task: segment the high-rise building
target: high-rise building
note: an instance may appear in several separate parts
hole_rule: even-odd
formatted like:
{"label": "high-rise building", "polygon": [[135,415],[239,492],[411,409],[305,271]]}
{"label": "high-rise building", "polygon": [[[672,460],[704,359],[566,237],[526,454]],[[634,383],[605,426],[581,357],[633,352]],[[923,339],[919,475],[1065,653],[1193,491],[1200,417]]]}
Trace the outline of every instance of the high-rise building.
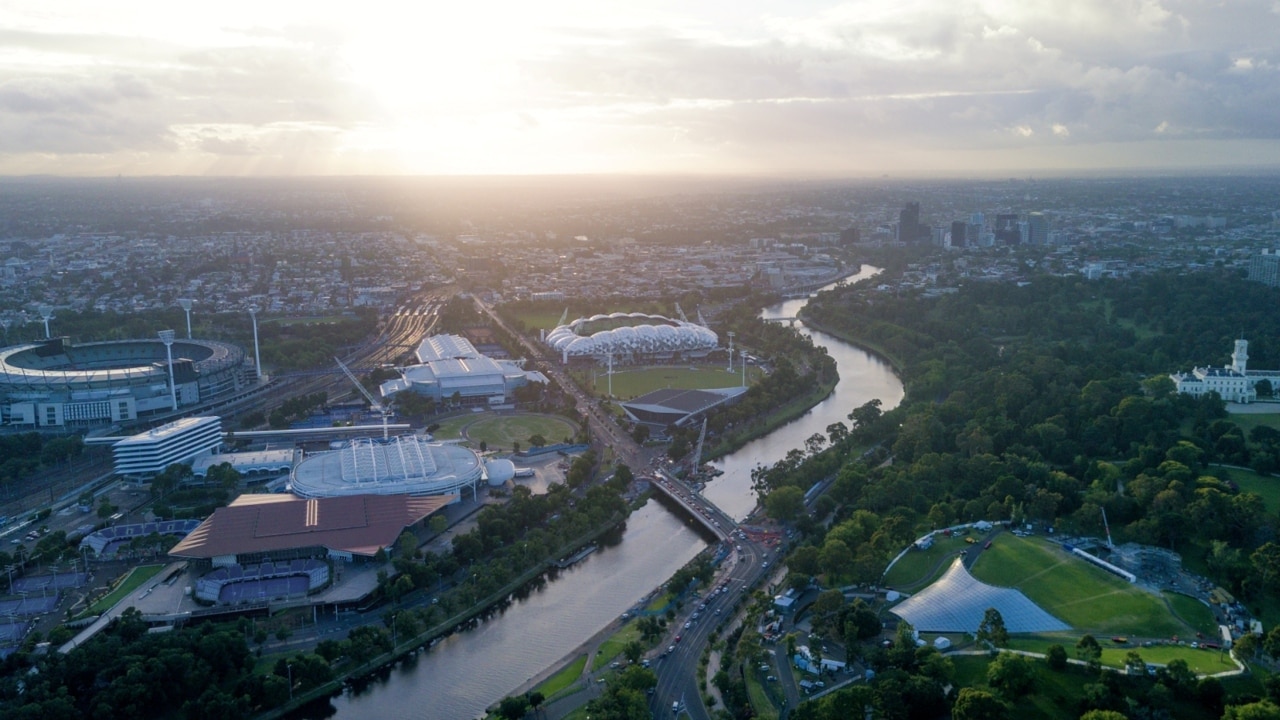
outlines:
{"label": "high-rise building", "polygon": [[968,224],[960,220],[951,222],[951,247],[956,248],[962,248],[967,246]]}
{"label": "high-rise building", "polygon": [[851,227],[840,231],[840,243],[843,245],[857,244],[860,240],[860,231],[855,227]]}
{"label": "high-rise building", "polygon": [[1028,215],[1027,223],[1028,229],[1027,243],[1032,244],[1043,245],[1048,243],[1048,221],[1045,215],[1039,212],[1033,212]]}
{"label": "high-rise building", "polygon": [[907,203],[900,213],[898,232],[898,241],[906,243],[918,242],[921,238],[920,225],[920,206],[918,202],[913,201]]}
{"label": "high-rise building", "polygon": [[997,244],[1010,245],[1019,245],[1022,241],[1021,232],[1019,228],[1019,216],[1016,214],[997,214],[994,229],[995,240]]}
{"label": "high-rise building", "polygon": [[1280,287],[1280,254],[1263,250],[1263,254],[1257,255],[1252,258],[1249,266],[1247,279],[1252,281],[1261,282],[1271,287]]}

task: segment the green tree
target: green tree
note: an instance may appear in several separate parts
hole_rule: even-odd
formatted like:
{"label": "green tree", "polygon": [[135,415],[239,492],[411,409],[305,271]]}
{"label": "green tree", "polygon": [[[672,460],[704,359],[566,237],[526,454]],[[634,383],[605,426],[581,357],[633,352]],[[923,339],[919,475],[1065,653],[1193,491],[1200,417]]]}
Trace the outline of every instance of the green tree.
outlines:
{"label": "green tree", "polygon": [[1085,634],[1076,644],[1076,653],[1078,658],[1087,663],[1090,667],[1095,669],[1099,667],[1102,651],[1101,647],[1093,636],[1089,634]]}
{"label": "green tree", "polygon": [[1008,645],[1009,636],[1002,616],[994,607],[985,609],[983,618],[976,633],[976,639],[979,644],[989,643],[992,647],[1004,647]]}
{"label": "green tree", "polygon": [[1063,671],[1068,665],[1068,656],[1064,647],[1059,644],[1053,644],[1046,650],[1046,660],[1049,667],[1056,671]]}
{"label": "green tree", "polygon": [[974,688],[965,687],[960,689],[952,709],[952,720],[1001,720],[1008,716],[1008,706],[1001,700],[987,691]]}
{"label": "green tree", "polygon": [[1081,715],[1080,720],[1128,720],[1127,716],[1119,712],[1112,710],[1105,710],[1096,709],[1088,711]]}
{"label": "green tree", "polygon": [[841,576],[850,570],[853,564],[854,557],[852,552],[844,542],[838,539],[829,538],[823,545],[819,555],[822,568],[828,573],[835,576]]}
{"label": "green tree", "polygon": [[1268,699],[1244,705],[1227,706],[1221,720],[1280,720],[1280,707]]}
{"label": "green tree", "polygon": [[783,486],[772,491],[765,497],[765,506],[768,513],[771,517],[782,522],[793,522],[804,510],[804,493],[800,488],[793,486]]}
{"label": "green tree", "polygon": [[987,683],[1007,700],[1013,700],[1020,696],[1031,692],[1035,684],[1035,669],[1032,663],[1024,656],[1002,651],[987,668]]}

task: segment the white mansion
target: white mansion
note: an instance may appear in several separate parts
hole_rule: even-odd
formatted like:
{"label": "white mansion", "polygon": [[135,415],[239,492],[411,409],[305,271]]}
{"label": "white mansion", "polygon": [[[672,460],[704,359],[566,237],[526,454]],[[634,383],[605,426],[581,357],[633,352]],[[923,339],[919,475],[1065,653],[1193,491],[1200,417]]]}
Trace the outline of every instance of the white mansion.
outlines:
{"label": "white mansion", "polygon": [[1256,384],[1263,379],[1273,382],[1280,380],[1280,371],[1270,370],[1247,370],[1248,355],[1247,350],[1248,342],[1243,339],[1236,340],[1231,364],[1223,367],[1197,367],[1188,372],[1170,374],[1178,392],[1198,397],[1210,392],[1215,392],[1226,402],[1249,403],[1257,399]]}

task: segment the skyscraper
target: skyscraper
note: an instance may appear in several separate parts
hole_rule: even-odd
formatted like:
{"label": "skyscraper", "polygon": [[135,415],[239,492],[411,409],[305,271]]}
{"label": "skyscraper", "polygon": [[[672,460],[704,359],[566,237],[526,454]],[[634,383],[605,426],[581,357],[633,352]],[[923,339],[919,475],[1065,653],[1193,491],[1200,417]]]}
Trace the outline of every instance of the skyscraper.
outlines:
{"label": "skyscraper", "polygon": [[900,213],[898,232],[898,241],[908,243],[914,243],[920,241],[920,206],[918,202],[913,201],[907,203]]}
{"label": "skyscraper", "polygon": [[951,223],[951,246],[957,248],[967,247],[967,233],[968,223],[958,220]]}
{"label": "skyscraper", "polygon": [[1013,245],[1021,244],[1022,240],[1021,233],[1019,227],[1019,216],[1016,214],[997,214],[994,229],[996,244]]}
{"label": "skyscraper", "polygon": [[1048,243],[1048,222],[1046,216],[1040,212],[1033,212],[1028,215],[1027,223],[1028,229],[1027,243],[1032,244],[1044,245]]}

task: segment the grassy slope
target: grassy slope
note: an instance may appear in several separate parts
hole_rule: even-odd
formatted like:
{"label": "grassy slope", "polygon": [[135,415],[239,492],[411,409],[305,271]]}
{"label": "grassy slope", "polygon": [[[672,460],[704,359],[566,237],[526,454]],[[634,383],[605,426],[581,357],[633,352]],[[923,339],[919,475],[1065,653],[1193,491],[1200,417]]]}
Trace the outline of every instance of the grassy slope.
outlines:
{"label": "grassy slope", "polygon": [[1070,557],[1058,547],[1038,538],[1019,538],[1002,533],[991,548],[983,553],[973,568],[974,577],[993,585],[1017,588],[1043,609],[1077,629],[1101,635],[1123,634],[1144,637],[1165,637],[1190,634],[1191,629],[1172,616],[1160,598],[1081,560]]}
{"label": "grassy slope", "polygon": [[1228,468],[1226,470],[1239,487],[1241,492],[1252,492],[1262,497],[1268,512],[1277,512],[1280,508],[1280,478],[1262,476],[1252,471]]}
{"label": "grassy slope", "polygon": [[969,546],[959,537],[947,538],[936,535],[934,545],[927,550],[912,549],[894,565],[884,579],[883,585],[908,592],[915,592],[935,580],[949,567],[950,563],[941,561],[949,558]]}

